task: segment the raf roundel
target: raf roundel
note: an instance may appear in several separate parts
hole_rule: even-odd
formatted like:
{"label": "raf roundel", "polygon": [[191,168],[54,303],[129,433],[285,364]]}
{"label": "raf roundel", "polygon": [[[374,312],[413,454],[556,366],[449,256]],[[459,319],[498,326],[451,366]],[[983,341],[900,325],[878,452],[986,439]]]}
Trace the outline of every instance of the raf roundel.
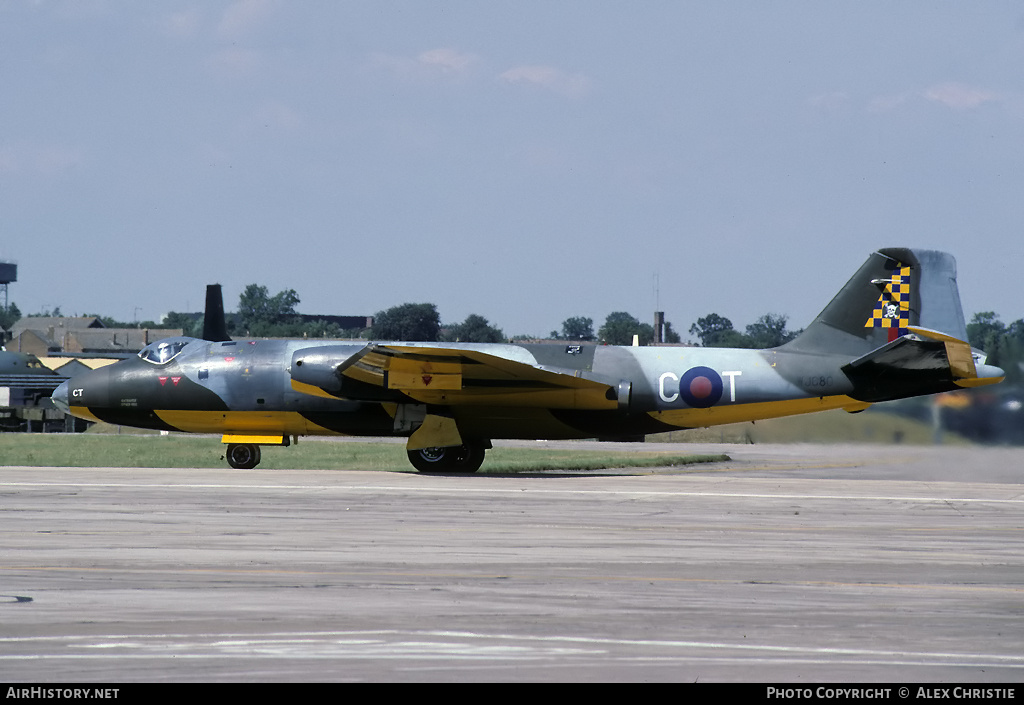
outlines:
{"label": "raf roundel", "polygon": [[721,399],[723,392],[723,382],[721,376],[715,371],[708,367],[702,366],[691,368],[680,378],[679,391],[680,396],[689,406],[697,408],[707,408],[713,406]]}

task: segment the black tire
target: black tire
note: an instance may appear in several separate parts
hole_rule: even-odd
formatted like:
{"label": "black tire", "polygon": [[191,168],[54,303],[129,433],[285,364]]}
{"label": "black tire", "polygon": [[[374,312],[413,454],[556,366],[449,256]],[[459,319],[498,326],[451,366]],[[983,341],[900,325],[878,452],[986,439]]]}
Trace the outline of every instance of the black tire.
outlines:
{"label": "black tire", "polygon": [[485,448],[481,445],[473,444],[459,446],[430,448],[408,451],[408,456],[411,463],[419,472],[430,473],[473,473],[479,469],[485,457]]}
{"label": "black tire", "polygon": [[259,463],[261,459],[261,455],[260,446],[253,444],[228,444],[226,456],[229,464],[232,468],[239,469],[251,469],[256,467]]}

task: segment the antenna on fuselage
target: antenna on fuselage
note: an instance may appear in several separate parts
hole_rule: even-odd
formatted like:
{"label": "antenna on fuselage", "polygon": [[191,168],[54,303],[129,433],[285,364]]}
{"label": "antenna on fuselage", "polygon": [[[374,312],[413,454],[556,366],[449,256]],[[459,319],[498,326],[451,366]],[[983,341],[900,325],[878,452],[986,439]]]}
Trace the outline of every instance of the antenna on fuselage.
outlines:
{"label": "antenna on fuselage", "polygon": [[221,286],[220,284],[212,284],[207,286],[203,330],[203,339],[212,342],[222,342],[231,340],[227,333]]}

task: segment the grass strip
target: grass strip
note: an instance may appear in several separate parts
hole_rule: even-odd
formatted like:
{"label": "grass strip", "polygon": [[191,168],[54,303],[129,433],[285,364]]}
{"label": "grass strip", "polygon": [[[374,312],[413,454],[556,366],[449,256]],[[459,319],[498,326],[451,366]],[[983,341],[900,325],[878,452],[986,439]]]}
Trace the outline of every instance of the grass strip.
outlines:
{"label": "grass strip", "polygon": [[[0,466],[71,467],[95,467],[226,468],[225,447],[215,438],[178,435],[0,434]],[[642,451],[560,450],[498,447],[488,451],[481,473],[519,473],[549,471],[584,471],[628,468],[677,466],[728,460],[726,455],[699,455]],[[341,470],[371,470],[401,472],[412,472],[404,447],[395,443],[304,441],[288,448],[263,446],[260,469]]]}

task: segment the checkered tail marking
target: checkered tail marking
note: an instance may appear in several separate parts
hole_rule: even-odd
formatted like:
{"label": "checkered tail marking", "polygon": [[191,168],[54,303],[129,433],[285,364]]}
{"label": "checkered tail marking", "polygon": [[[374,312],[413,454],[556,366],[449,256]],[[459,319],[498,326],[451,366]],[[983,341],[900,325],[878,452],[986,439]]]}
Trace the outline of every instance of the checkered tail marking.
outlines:
{"label": "checkered tail marking", "polygon": [[910,321],[911,266],[899,266],[893,270],[890,279],[884,286],[870,318],[865,323],[866,328],[881,328],[888,329],[889,342],[907,333]]}

